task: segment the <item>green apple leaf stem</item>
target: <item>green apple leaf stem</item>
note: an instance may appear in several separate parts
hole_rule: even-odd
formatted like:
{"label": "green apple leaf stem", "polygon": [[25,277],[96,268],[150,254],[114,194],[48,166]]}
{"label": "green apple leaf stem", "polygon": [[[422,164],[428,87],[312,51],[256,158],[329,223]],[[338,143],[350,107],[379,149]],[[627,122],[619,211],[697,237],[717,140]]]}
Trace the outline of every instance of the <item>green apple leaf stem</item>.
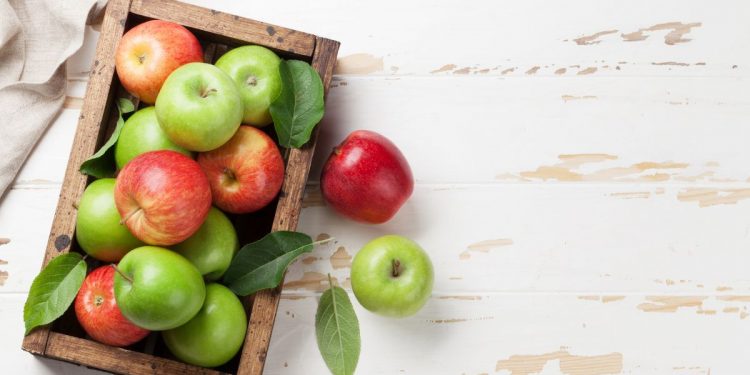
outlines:
{"label": "green apple leaf stem", "polygon": [[117,103],[119,115],[115,129],[110,137],[107,141],[97,152],[82,163],[79,169],[81,173],[93,176],[97,178],[113,177],[115,172],[114,153],[114,147],[117,142],[121,131],[124,125],[123,115],[134,111],[135,107],[133,103],[129,100],[124,98],[120,98]]}
{"label": "green apple leaf stem", "polygon": [[330,288],[323,293],[320,299],[315,319],[316,336],[318,347],[324,360],[333,375],[349,375],[354,373],[359,358],[361,346],[359,323],[351,302],[345,290],[332,284],[330,274],[328,274]]}
{"label": "green apple leaf stem", "polygon": [[279,69],[282,82],[282,91],[270,107],[270,112],[279,141],[280,145],[287,148],[299,148],[309,141],[313,128],[322,119],[324,112],[323,84],[319,74],[307,62],[296,60],[290,60],[280,62]]}
{"label": "green apple leaf stem", "polygon": [[74,300],[86,276],[87,265],[79,253],[66,253],[51,260],[33,281],[24,308],[25,335],[28,335],[34,328],[50,323],[62,315]]}
{"label": "green apple leaf stem", "polygon": [[330,241],[331,239],[315,242],[306,234],[288,231],[271,232],[257,241],[243,246],[233,259],[223,278],[223,282],[234,292],[241,296],[246,296],[261,290],[278,286],[281,282],[285,271],[288,265],[301,254],[311,252],[315,245]]}

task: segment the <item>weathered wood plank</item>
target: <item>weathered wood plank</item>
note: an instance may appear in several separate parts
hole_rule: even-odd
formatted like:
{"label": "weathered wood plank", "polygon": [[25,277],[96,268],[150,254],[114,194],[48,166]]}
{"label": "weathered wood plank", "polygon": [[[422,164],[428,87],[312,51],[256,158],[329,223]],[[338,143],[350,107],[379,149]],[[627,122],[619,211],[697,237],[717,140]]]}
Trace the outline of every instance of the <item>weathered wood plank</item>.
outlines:
{"label": "weathered wood plank", "polygon": [[[699,1],[620,2],[612,0],[581,0],[574,3],[535,0],[512,3],[481,2],[468,6],[464,3],[445,0],[346,2],[313,2],[305,0],[290,0],[284,4],[290,11],[280,12],[276,3],[187,0],[191,3],[294,27],[324,36],[335,36],[342,44],[338,73],[348,75],[455,77],[582,78],[650,76],[745,76],[750,58],[739,46],[750,44],[750,26],[741,21],[750,16],[750,8],[728,0],[718,0],[709,8]],[[732,9],[736,17],[726,17],[726,9]]]}
{"label": "weathered wood plank", "polygon": [[276,50],[307,57],[312,56],[315,45],[315,36],[313,35],[282,27],[248,19],[233,15],[191,5],[171,0],[133,0],[131,12],[145,17],[166,20],[178,23],[190,28],[212,34],[216,42],[237,42],[263,45]]}
{"label": "weathered wood plank", "polygon": [[[642,295],[611,295],[595,300],[587,295],[520,292],[516,293],[443,295],[436,294],[416,316],[404,319],[383,318],[369,312],[353,302],[361,327],[363,348],[356,373],[377,374],[495,374],[510,375],[547,373],[573,375],[636,374],[685,374],[694,375],[736,373],[750,366],[750,358],[742,345],[750,331],[747,312],[750,307],[750,295],[743,300],[728,301],[705,295],[658,296]],[[325,374],[327,370],[316,345],[314,318],[319,296],[282,295],[265,374]],[[648,311],[651,305],[672,306],[657,310]]]}
{"label": "weathered wood plank", "polygon": [[108,371],[120,374],[140,375],[161,374],[186,374],[219,375],[224,373],[210,369],[190,365],[180,362],[98,343],[94,341],[61,334],[51,331],[47,347],[46,356],[78,364],[104,369]]}
{"label": "weathered wood plank", "polygon": [[416,185],[413,195],[390,222],[376,226],[365,226],[342,217],[326,207],[316,186],[308,186],[298,229],[314,238],[334,237],[336,241],[319,246],[290,267],[286,275],[284,291],[302,293],[321,292],[327,285],[325,274],[329,273],[347,288],[351,260],[366,243],[381,235],[395,233],[412,238],[430,254],[435,268],[434,291],[442,293],[504,292],[614,293],[667,293],[700,294],[720,291],[725,294],[750,292],[747,270],[750,224],[736,218],[750,215],[750,188],[725,191],[720,188],[700,190],[670,185],[619,186],[614,184],[558,185],[531,184],[451,184],[429,185]]}

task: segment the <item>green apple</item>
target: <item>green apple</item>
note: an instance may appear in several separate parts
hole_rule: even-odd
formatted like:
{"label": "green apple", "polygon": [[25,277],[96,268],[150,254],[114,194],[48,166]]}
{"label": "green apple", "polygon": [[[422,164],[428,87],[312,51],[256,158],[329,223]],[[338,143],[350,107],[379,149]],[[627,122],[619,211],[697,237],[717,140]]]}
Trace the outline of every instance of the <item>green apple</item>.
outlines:
{"label": "green apple", "polygon": [[419,311],[427,301],[431,294],[434,278],[433,266],[426,252],[416,243],[404,237],[395,235],[386,235],[373,240],[364,246],[356,255],[352,263],[351,276],[352,289],[357,299],[361,305],[372,312],[386,316],[401,317],[412,315]]}
{"label": "green apple", "polygon": [[126,225],[120,224],[121,217],[116,207],[114,199],[114,188],[116,180],[112,178],[98,179],[87,186],[79,203],[76,224],[76,237],[79,245],[88,255],[105,262],[118,262],[128,251],[145,244],[133,236]]}
{"label": "green apple", "polygon": [[128,118],[125,122],[117,141],[115,148],[115,160],[118,169],[122,169],[126,163],[135,157],[146,152],[158,150],[174,150],[192,158],[192,153],[186,149],[177,145],[170,140],[158,124],[154,106],[151,106],[140,109]]}
{"label": "green apple", "polygon": [[202,63],[189,63],[178,68],[168,76],[161,89],[155,103],[157,117],[159,124],[172,142],[191,151],[208,151],[219,147],[232,137],[240,125],[243,115],[243,106],[239,92],[232,79],[225,73],[213,65]]}
{"label": "green apple", "polygon": [[247,319],[244,308],[238,297],[226,287],[219,284],[213,283],[207,285],[205,303],[196,316],[185,324],[177,328],[165,331],[162,335],[169,350],[179,359],[190,364],[206,367],[213,367],[221,365],[233,358],[242,346],[247,328]]}
{"label": "green apple", "polygon": [[239,89],[244,107],[243,122],[250,125],[259,126],[265,126],[272,122],[269,110],[271,104],[281,92],[282,84],[279,68],[281,60],[274,52],[262,46],[253,45],[239,47],[227,52],[216,62],[216,66],[230,76],[234,81]]}
{"label": "green apple", "polygon": [[139,327],[154,331],[171,329],[183,325],[196,315],[203,304],[206,292],[204,281],[200,273],[187,259],[168,249],[152,246],[144,246],[135,249],[126,254],[117,266],[119,272],[115,274],[114,285],[115,299],[122,313],[126,318]]}
{"label": "green apple", "polygon": [[171,247],[186,258],[202,273],[206,280],[210,281],[219,279],[228,268],[234,255],[239,247],[238,237],[232,224],[225,214],[213,206],[202,225],[195,234],[186,240]]}

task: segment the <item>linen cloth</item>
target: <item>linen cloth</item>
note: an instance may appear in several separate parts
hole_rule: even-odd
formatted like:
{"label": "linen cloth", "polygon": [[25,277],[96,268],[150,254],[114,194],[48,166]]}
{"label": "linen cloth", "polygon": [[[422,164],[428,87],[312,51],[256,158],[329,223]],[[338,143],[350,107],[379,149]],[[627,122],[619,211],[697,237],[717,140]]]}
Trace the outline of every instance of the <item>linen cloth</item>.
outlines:
{"label": "linen cloth", "polygon": [[33,147],[60,110],[64,101],[66,85],[65,61],[79,49],[83,42],[85,25],[96,18],[103,10],[106,0],[0,0],[0,197],[2,197],[15,177]]}

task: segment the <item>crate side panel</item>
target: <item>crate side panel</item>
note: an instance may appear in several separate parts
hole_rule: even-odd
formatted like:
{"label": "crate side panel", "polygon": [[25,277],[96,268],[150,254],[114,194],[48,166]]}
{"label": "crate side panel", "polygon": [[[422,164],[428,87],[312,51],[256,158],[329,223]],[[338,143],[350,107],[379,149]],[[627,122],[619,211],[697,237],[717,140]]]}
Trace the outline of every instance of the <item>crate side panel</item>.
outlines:
{"label": "crate side panel", "polygon": [[224,37],[226,42],[233,41],[262,45],[277,50],[301,56],[312,56],[315,46],[315,36],[310,34],[233,15],[170,0],[134,0],[130,10],[135,14],[148,18],[168,20],[193,29],[213,34],[218,37]]}
{"label": "crate side panel", "polygon": [[[273,225],[272,231],[289,230],[295,230],[298,223],[302,200],[318,134],[318,127],[316,126],[310,141],[300,149],[293,149],[289,152],[284,181]],[[273,289],[260,291],[255,296],[245,345],[240,362],[239,374],[262,374],[274,323],[280,295],[281,287]],[[327,95],[336,61],[339,43],[335,41],[318,37],[315,52],[313,56],[312,65],[318,72],[323,80],[324,92]]]}
{"label": "crate side panel", "polygon": [[108,371],[121,374],[143,375],[150,374],[187,374],[220,375],[224,373],[146,354],[106,345],[89,340],[52,332],[50,336],[47,352],[48,357],[97,368]]}

